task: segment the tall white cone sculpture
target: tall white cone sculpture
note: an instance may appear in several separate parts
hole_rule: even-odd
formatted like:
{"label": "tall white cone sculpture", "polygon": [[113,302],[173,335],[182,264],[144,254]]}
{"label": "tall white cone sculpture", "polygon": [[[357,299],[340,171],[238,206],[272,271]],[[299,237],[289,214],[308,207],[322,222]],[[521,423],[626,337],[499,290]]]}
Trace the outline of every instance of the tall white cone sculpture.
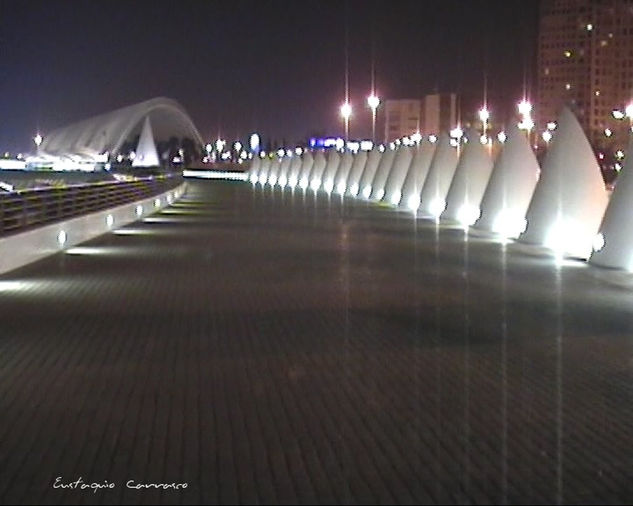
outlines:
{"label": "tall white cone sculpture", "polygon": [[295,154],[292,158],[289,168],[286,174],[289,186],[294,187],[299,184],[299,175],[303,161],[301,157]]}
{"label": "tall white cone sculpture", "polygon": [[423,186],[420,197],[421,203],[421,210],[423,215],[430,216],[437,219],[442,213],[446,206],[446,198],[458,161],[460,147],[455,147],[451,145],[450,138],[446,132],[440,135],[437,147],[434,154],[428,174]]}
{"label": "tall white cone sculpture", "polygon": [[436,144],[426,140],[424,140],[415,148],[415,152],[408,172],[403,184],[400,206],[405,207],[415,212],[418,208],[420,204],[420,194],[425,180],[427,176],[436,147]]}
{"label": "tall white cone sculpture", "polygon": [[354,159],[354,155],[350,151],[346,151],[343,155],[337,172],[334,179],[335,183],[334,191],[340,195],[344,195],[347,188],[347,182],[348,178]]}
{"label": "tall white cone sculpture", "polygon": [[302,155],[302,162],[301,169],[299,175],[299,186],[304,189],[308,188],[310,179],[310,175],[314,162],[314,157],[310,151],[305,151]]}
{"label": "tall white cone sculpture", "polygon": [[283,188],[284,187],[290,184],[289,177],[290,172],[292,164],[295,163],[295,159],[299,157],[293,155],[291,158],[285,155],[279,167],[278,172],[274,178],[273,177],[272,172],[269,176],[269,181],[272,185],[277,184]]}
{"label": "tall white cone sculpture", "polygon": [[465,144],[446,198],[446,209],[441,217],[447,219],[457,221],[463,226],[467,227],[473,225],[480,216],[480,204],[492,171],[493,164],[488,147],[480,142],[480,135],[476,130],[471,128],[466,132],[465,137],[467,141]]}
{"label": "tall white cone sculpture", "polygon": [[[267,156],[263,160],[260,169],[258,178],[258,182],[263,185],[266,184],[271,166],[275,161]],[[276,157],[275,158],[276,161]]]}
{"label": "tall white cone sculpture", "polygon": [[262,160],[256,153],[250,164],[248,172],[248,178],[251,182],[256,183],[258,178],[259,170],[261,166]]}
{"label": "tall white cone sculpture", "polygon": [[384,200],[395,206],[399,205],[402,197],[402,186],[409,170],[414,153],[415,148],[410,146],[402,146],[397,152],[393,164],[393,166],[386,181],[383,199]]}
{"label": "tall white cone sculpture", "polygon": [[573,113],[565,107],[560,115],[556,132],[543,164],[543,168],[527,213],[527,229],[518,239],[523,242],[539,244],[554,250],[558,256],[567,255],[587,259],[591,251],[593,240],[597,233],[607,205],[608,199],[601,173],[589,143]]}
{"label": "tall white cone sculpture", "polygon": [[592,245],[594,250],[589,260],[591,264],[633,271],[633,140],[630,141],[624,165],[617,179],[615,188],[611,197],[597,235],[595,237]]}
{"label": "tall white cone sculpture", "polygon": [[328,155],[327,164],[323,174],[322,183],[322,187],[327,193],[331,193],[334,188],[334,178],[338,169],[341,159],[340,155],[335,149],[331,149]]}
{"label": "tall white cone sculpture", "polygon": [[385,194],[385,184],[388,178],[394,163],[398,150],[387,148],[382,157],[378,166],[373,180],[371,184],[372,188],[370,200],[381,200]]}
{"label": "tall white cone sculpture", "polygon": [[150,121],[149,116],[147,116],[144,122],[138,144],[137,148],[135,152],[136,156],[132,162],[132,167],[155,167],[160,165],[159,157],[156,148]]}
{"label": "tall white cone sculpture", "polygon": [[369,199],[372,191],[372,183],[378,167],[384,154],[379,147],[374,147],[369,153],[359,184],[359,191],[361,196],[366,199]]}
{"label": "tall white cone sculpture", "polygon": [[275,164],[271,166],[268,177],[268,184],[274,187],[278,180],[279,176],[282,172],[286,173],[288,170],[293,159],[285,154],[281,159],[281,163]]}
{"label": "tall white cone sculpture", "polygon": [[360,151],[354,155],[354,160],[348,177],[347,186],[347,195],[355,197],[357,196],[360,190],[359,184],[367,161],[368,155],[366,151]]}
{"label": "tall white cone sculpture", "polygon": [[524,231],[526,223],[525,218],[539,175],[540,169],[535,155],[531,148],[526,135],[516,125],[508,131],[506,140],[500,153],[495,162],[491,177],[481,203],[481,216],[475,225],[476,228],[495,233],[507,238],[516,238]]}
{"label": "tall white cone sculpture", "polygon": [[314,157],[314,162],[310,177],[310,187],[315,191],[319,189],[321,185],[324,173],[327,163],[324,151],[317,151]]}

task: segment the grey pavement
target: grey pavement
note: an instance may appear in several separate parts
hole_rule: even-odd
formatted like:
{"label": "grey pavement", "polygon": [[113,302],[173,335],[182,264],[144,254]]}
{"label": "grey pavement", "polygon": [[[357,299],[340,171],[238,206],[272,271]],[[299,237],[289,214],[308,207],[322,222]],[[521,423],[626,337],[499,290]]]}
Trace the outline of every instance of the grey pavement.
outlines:
{"label": "grey pavement", "polygon": [[[246,182],[192,182],[184,199],[151,218],[0,277],[0,504],[293,503],[633,503],[633,274],[602,270],[575,261],[556,265],[544,250],[503,243],[447,226],[439,226],[382,206],[320,194],[254,188]],[[57,476],[62,482],[115,483],[113,490],[54,489]],[[128,479],[140,483],[188,483],[185,490],[127,489]]]}

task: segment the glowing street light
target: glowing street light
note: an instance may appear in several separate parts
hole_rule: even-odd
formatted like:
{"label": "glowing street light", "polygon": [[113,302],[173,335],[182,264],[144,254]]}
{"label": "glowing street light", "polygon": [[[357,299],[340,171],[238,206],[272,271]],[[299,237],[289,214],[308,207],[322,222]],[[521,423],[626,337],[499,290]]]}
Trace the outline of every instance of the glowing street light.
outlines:
{"label": "glowing street light", "polygon": [[524,116],[528,116],[531,113],[532,109],[532,104],[528,101],[524,99],[522,101],[518,103],[517,107],[520,114]]}
{"label": "glowing street light", "polygon": [[480,119],[482,123],[483,137],[487,137],[488,121],[490,117],[490,113],[486,106],[485,105],[478,111],[479,119]]}
{"label": "glowing street light", "polygon": [[377,109],[380,104],[380,98],[373,93],[367,97],[367,103],[372,111],[372,141],[375,142],[375,135],[376,113]]}
{"label": "glowing street light", "polygon": [[348,102],[346,102],[341,105],[340,110],[341,116],[343,117],[345,124],[345,140],[347,141],[349,134],[349,120],[351,116],[352,112],[352,105]]}
{"label": "glowing street light", "polygon": [[40,146],[43,140],[43,138],[38,132],[33,139],[34,142],[37,148]]}

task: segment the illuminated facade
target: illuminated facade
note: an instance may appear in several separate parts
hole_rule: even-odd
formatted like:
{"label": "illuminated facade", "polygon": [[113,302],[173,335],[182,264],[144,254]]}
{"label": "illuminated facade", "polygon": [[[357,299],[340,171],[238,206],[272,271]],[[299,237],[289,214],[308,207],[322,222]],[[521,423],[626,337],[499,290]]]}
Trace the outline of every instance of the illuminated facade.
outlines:
{"label": "illuminated facade", "polygon": [[633,100],[633,2],[629,0],[542,0],[539,27],[538,58],[538,100],[537,121],[539,130],[545,130],[547,123],[554,120],[564,105],[570,106],[575,112],[582,127],[594,147],[626,147],[628,131],[632,119],[616,112],[617,120],[614,116],[614,110],[624,112],[626,107]]}
{"label": "illuminated facade", "polygon": [[451,93],[427,95],[420,99],[412,99],[386,100],[384,108],[385,114],[385,142],[389,142],[418,132],[424,135],[437,134],[443,131],[448,131],[456,125],[457,109],[457,99],[455,94]]}

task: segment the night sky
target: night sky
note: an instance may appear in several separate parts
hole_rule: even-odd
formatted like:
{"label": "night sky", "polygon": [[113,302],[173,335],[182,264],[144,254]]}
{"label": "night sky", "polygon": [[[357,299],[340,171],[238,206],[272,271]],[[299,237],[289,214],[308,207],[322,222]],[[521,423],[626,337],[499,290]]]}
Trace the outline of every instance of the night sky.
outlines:
{"label": "night sky", "polygon": [[493,120],[505,116],[523,92],[524,81],[533,82],[536,44],[538,2],[534,0],[438,0],[397,1],[247,2],[229,1],[207,2],[39,1],[0,1],[0,151],[30,150],[35,131],[46,132],[74,121],[157,96],[175,98],[187,109],[204,138],[244,138],[252,131],[292,144],[313,133],[342,134],[344,128],[337,111],[344,98],[346,31],[349,44],[349,78],[351,99],[355,109],[351,124],[351,137],[369,137],[371,121],[365,98],[370,89],[372,52],[376,71],[376,85],[381,98],[418,98],[427,93],[456,91],[464,96],[464,104],[480,102],[486,70]]}

